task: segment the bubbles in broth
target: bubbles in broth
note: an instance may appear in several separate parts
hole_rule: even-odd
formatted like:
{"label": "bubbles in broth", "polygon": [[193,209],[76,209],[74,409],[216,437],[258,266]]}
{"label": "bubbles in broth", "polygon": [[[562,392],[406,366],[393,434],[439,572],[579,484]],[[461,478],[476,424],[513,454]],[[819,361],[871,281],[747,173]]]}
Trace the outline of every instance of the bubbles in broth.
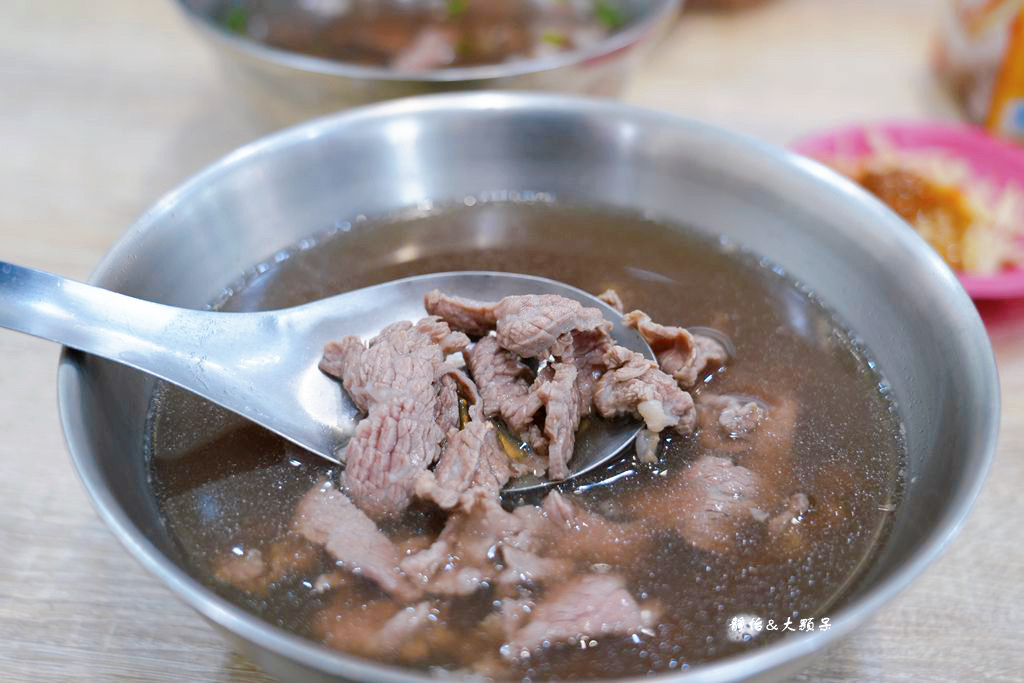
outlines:
{"label": "bubbles in broth", "polygon": [[[255,310],[285,307],[408,275],[455,270],[498,270],[547,276],[595,293],[614,287],[629,309],[640,308],[664,324],[710,327],[725,333],[735,346],[735,358],[693,392],[751,396],[789,412],[792,433],[766,447],[713,439],[701,432],[669,438],[652,464],[629,455],[600,471],[561,487],[563,495],[585,509],[629,530],[642,556],[610,566],[637,600],[658,607],[656,625],[627,637],[598,637],[539,650],[518,661],[499,656],[502,638],[485,626],[498,596],[487,584],[470,595],[439,600],[433,617],[444,625],[409,645],[377,653],[331,636],[333,625],[354,615],[370,620],[387,596],[371,581],[339,575],[330,555],[289,533],[296,504],[323,476],[336,476],[336,467],[237,417],[173,387],[161,386],[154,397],[148,430],[152,481],[167,527],[189,572],[217,593],[282,628],[373,659],[405,666],[475,672],[497,678],[609,678],[679,670],[762,646],[785,635],[762,626],[828,617],[853,589],[882,540],[899,491],[904,452],[898,416],[869,355],[815,298],[772,266],[735,247],[679,227],[600,208],[554,206],[545,202],[472,201],[425,212],[343,223],[252,270],[215,305],[222,310]],[[743,526],[727,548],[702,549],[673,530],[684,473],[703,455],[727,458],[761,476],[779,499],[805,494],[809,508],[773,532],[764,523]],[[445,515],[421,504],[381,529],[400,544],[438,536]],[[257,551],[268,571],[260,577],[224,576],[222,561],[227,554],[245,560]],[[730,629],[733,617],[761,617],[762,629],[739,635]],[[273,572],[279,561],[292,569]]]}

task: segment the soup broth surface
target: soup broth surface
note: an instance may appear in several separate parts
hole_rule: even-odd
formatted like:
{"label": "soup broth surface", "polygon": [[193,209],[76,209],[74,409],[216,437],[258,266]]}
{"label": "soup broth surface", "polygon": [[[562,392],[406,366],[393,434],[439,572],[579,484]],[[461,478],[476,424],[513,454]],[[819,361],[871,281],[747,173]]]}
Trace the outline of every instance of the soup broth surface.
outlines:
{"label": "soup broth surface", "polygon": [[[735,344],[735,358],[696,390],[748,395],[794,410],[796,428],[788,449],[769,453],[735,449],[723,455],[769,479],[779,498],[803,492],[812,506],[795,527],[775,536],[753,526],[728,552],[704,552],[653,521],[671,514],[681,471],[710,449],[699,434],[670,438],[654,463],[641,463],[630,454],[608,467],[562,488],[564,494],[612,520],[633,521],[650,548],[643,560],[615,566],[636,599],[656,601],[661,613],[657,626],[642,636],[598,638],[580,644],[551,647],[513,665],[496,655],[501,644],[478,625],[495,598],[487,590],[447,601],[442,614],[451,637],[434,639],[426,647],[376,657],[397,665],[477,672],[501,678],[608,678],[684,669],[772,642],[810,618],[817,629],[852,590],[883,538],[899,489],[904,452],[898,415],[869,356],[824,307],[777,268],[733,246],[682,228],[600,208],[556,206],[545,202],[469,202],[462,206],[346,223],[252,270],[215,305],[225,311],[275,309],[410,275],[453,270],[495,270],[533,274],[560,280],[595,293],[614,287],[629,309],[640,308],[662,324],[716,328]],[[322,639],[325,620],[382,598],[382,592],[368,581],[320,594],[312,588],[316,577],[335,568],[330,558],[319,550],[302,576],[289,576],[260,591],[243,591],[218,579],[217,564],[226,553],[259,548],[267,558],[272,540],[286,537],[297,501],[322,477],[336,475],[336,467],[221,409],[173,387],[160,386],[154,396],[149,427],[151,478],[166,524],[190,573],[221,595],[275,625],[313,639]],[[444,518],[424,504],[383,530],[394,538],[438,533]],[[730,628],[734,617],[760,617],[763,629],[739,638]]]}

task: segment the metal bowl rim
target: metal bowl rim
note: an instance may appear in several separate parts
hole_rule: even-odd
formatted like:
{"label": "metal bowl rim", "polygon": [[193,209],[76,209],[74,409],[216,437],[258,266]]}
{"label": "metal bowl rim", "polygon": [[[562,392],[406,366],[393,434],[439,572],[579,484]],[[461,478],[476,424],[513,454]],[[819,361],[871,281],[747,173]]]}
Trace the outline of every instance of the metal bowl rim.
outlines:
{"label": "metal bowl rim", "polygon": [[[130,247],[166,213],[253,156],[271,153],[367,120],[448,111],[527,111],[591,113],[604,117],[668,125],[719,140],[724,145],[738,145],[776,164],[780,172],[803,176],[819,185],[822,191],[841,194],[862,214],[898,233],[898,242],[926,261],[971,322],[973,342],[987,351],[984,375],[976,379],[993,407],[979,427],[977,447],[984,454],[983,466],[973,470],[960,488],[961,495],[944,513],[946,521],[932,532],[910,558],[833,615],[831,630],[799,633],[743,654],[696,666],[693,670],[661,674],[659,680],[711,681],[744,679],[802,660],[837,642],[905,588],[944,552],[965,522],[983,486],[994,458],[998,431],[1000,400],[998,376],[990,341],[974,305],[940,257],[896,215],[860,187],[820,163],[755,138],[685,118],[620,103],[577,96],[502,92],[476,92],[426,95],[373,104],[315,119],[257,140],[222,157],[161,198],[124,233],[89,278],[92,284],[115,272],[130,251]],[[402,682],[436,680],[428,673],[377,663],[331,649],[278,628],[223,599],[184,572],[152,544],[118,504],[75,424],[71,409],[76,400],[74,393],[80,354],[64,348],[58,371],[58,406],[66,443],[77,471],[99,515],[140,564],[166,584],[181,599],[214,624],[274,654],[320,671],[355,679]],[[650,677],[620,679],[621,683],[641,683]]]}

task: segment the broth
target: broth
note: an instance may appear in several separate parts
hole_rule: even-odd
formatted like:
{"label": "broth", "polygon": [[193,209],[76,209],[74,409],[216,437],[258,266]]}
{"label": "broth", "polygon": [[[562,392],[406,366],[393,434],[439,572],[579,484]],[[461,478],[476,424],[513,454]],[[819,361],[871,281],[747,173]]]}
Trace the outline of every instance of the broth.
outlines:
{"label": "broth", "polygon": [[[511,678],[608,678],[684,669],[772,642],[783,632],[763,630],[747,640],[730,637],[729,622],[736,615],[752,615],[797,627],[801,619],[826,617],[849,595],[882,539],[899,491],[904,452],[898,415],[868,355],[821,304],[776,268],[731,245],[635,215],[583,207],[565,208],[542,202],[467,202],[467,206],[348,223],[253,270],[216,305],[223,310],[277,309],[407,275],[454,270],[499,270],[551,277],[596,293],[613,286],[630,309],[639,307],[666,324],[713,327],[727,334],[735,346],[735,359],[707,380],[701,390],[792,400],[798,414],[792,447],[771,463],[751,452],[732,453],[738,464],[770,474],[780,497],[802,491],[814,502],[800,529],[775,538],[752,528],[730,552],[706,552],[646,521],[664,516],[682,471],[708,449],[697,436],[673,437],[653,464],[644,464],[629,456],[562,489],[578,503],[613,520],[641,520],[639,534],[650,549],[645,562],[627,562],[618,567],[633,595],[657,601],[663,610],[657,628],[639,638],[598,638],[592,647],[553,647],[496,673]],[[216,592],[278,626],[314,639],[323,635],[316,625],[326,607],[352,611],[383,594],[368,581],[336,594],[314,594],[311,581],[334,565],[321,550],[303,576],[281,580],[261,594],[239,590],[216,580],[216,561],[229,549],[264,548],[287,531],[296,503],[332,466],[268,432],[176,388],[163,386],[154,395],[149,428],[152,483],[168,528],[189,571]],[[444,614],[457,639],[432,643],[426,652],[378,657],[398,665],[464,670],[501,645],[475,624],[489,610],[493,596],[484,589],[470,597],[449,599]],[[384,530],[391,534],[438,533],[444,517],[421,505]]]}

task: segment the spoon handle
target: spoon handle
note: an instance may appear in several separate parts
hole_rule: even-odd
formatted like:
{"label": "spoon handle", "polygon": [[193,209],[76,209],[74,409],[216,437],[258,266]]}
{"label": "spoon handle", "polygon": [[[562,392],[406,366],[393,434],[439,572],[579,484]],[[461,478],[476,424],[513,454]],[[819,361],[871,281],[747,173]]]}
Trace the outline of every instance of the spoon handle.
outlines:
{"label": "spoon handle", "polygon": [[139,351],[141,347],[154,349],[153,339],[160,339],[159,333],[170,325],[176,316],[178,309],[137,299],[49,273],[0,261],[0,326],[46,339],[113,360],[121,360],[121,356]]}
{"label": "spoon handle", "polygon": [[46,339],[138,369],[178,385],[258,421],[261,417],[259,409],[244,402],[245,395],[252,391],[252,377],[237,371],[238,365],[245,360],[241,340],[248,340],[256,345],[267,336],[268,320],[262,314],[220,313],[179,308],[139,299],[41,271],[0,261],[0,326]]}
{"label": "spoon handle", "polygon": [[[39,337],[138,369],[187,389],[264,426],[331,460],[342,435],[338,425],[342,411],[337,385],[316,369],[323,344],[303,344],[305,329],[290,318],[269,313],[226,313],[178,308],[143,300],[47,273],[0,261],[0,326]],[[295,396],[309,403],[300,407]]]}

